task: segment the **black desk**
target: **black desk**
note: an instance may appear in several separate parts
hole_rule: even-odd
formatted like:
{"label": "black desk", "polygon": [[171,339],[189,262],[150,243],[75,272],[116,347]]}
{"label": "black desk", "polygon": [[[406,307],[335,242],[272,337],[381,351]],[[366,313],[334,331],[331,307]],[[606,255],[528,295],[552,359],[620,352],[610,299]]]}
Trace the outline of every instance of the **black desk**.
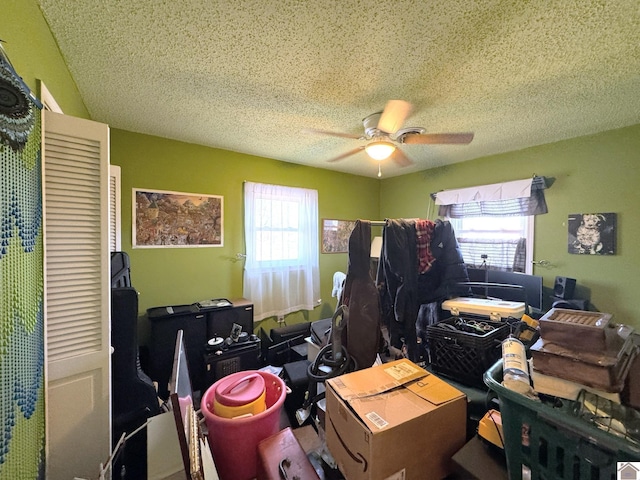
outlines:
{"label": "black desk", "polygon": [[195,304],[148,308],[147,313],[151,324],[150,349],[150,377],[158,383],[158,395],[165,400],[169,394],[168,386],[172,370],[176,338],[178,330],[183,330],[185,346],[193,391],[200,391],[207,386],[207,378],[204,359],[207,342],[211,337],[228,337],[234,322],[242,326],[243,331],[253,334],[253,304],[245,299],[231,299],[232,306],[205,309],[201,309]]}

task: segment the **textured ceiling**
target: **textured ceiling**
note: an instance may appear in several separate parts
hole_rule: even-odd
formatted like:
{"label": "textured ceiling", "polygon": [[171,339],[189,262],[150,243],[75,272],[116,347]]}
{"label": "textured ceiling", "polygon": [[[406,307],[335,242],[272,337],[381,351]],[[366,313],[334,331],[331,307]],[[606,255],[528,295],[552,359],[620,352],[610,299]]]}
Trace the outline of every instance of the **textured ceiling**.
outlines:
{"label": "textured ceiling", "polygon": [[383,108],[388,99],[404,99],[414,104],[414,112],[404,125],[425,127],[427,133],[473,131],[476,137],[470,145],[401,145],[414,164],[403,169],[386,160],[381,164],[384,178],[461,161],[640,123],[640,2],[636,0],[466,0],[462,1],[404,0],[377,2],[365,0],[224,0],[102,0],[98,1],[38,0],[92,118],[118,128],[291,162],[375,177],[378,163],[362,152],[335,163],[326,161],[365,143],[361,140],[304,133],[304,128],[363,134],[362,118]]}

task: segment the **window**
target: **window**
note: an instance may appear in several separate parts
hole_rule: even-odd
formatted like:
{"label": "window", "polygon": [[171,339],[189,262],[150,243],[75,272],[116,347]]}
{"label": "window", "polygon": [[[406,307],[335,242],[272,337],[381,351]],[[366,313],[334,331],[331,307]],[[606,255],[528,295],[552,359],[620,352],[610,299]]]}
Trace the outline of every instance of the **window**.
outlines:
{"label": "window", "polygon": [[299,258],[299,245],[300,235],[299,228],[300,224],[299,211],[301,207],[296,200],[275,198],[267,194],[255,198],[256,216],[257,221],[255,225],[256,243],[256,260],[264,265],[277,262],[295,264]]}
{"label": "window", "polygon": [[486,267],[510,271],[517,271],[532,274],[532,264],[534,216],[515,216],[495,217],[481,216],[479,217],[456,218],[450,219],[454,229],[465,263],[471,267]]}
{"label": "window", "polygon": [[262,184],[245,182],[245,226],[246,258],[243,294],[254,303],[254,319],[259,320],[273,316],[279,316],[299,310],[311,310],[318,303],[319,295],[318,204],[316,190]]}
{"label": "window", "polygon": [[439,215],[450,219],[460,246],[465,262],[469,265],[478,267],[487,265],[491,268],[528,273],[532,273],[533,256],[534,216],[548,212],[544,194],[547,180],[543,177],[535,176],[532,178],[496,184],[469,187],[460,189],[446,190],[433,194]]}

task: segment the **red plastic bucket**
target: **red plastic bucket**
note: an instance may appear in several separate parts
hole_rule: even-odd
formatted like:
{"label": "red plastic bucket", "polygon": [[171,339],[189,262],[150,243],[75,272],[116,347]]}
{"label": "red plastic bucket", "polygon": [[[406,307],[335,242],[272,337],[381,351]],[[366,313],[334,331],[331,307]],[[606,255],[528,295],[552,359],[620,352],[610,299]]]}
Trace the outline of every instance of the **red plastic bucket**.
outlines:
{"label": "red plastic bucket", "polygon": [[222,382],[228,383],[229,379],[225,377],[218,381],[208,388],[202,398],[201,405],[201,410],[207,426],[209,444],[220,480],[249,480],[255,478],[257,473],[257,447],[259,442],[277,433],[280,429],[280,419],[281,409],[286,396],[286,388],[283,380],[277,376],[268,372],[258,371],[244,371],[233,375],[241,374],[244,378],[249,374],[258,373],[264,379],[266,408],[263,412],[253,415],[234,418],[227,418],[216,414],[216,392]]}

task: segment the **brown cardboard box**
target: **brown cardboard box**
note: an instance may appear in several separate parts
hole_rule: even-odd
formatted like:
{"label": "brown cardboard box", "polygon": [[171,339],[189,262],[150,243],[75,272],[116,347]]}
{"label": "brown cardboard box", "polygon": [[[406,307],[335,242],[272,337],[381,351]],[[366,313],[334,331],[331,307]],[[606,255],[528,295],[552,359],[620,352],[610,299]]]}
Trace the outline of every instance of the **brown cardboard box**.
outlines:
{"label": "brown cardboard box", "polygon": [[465,394],[406,359],[402,359],[327,380],[325,429],[327,446],[343,475],[349,480],[418,480],[443,478],[452,472],[451,458],[466,442],[466,399]]}

